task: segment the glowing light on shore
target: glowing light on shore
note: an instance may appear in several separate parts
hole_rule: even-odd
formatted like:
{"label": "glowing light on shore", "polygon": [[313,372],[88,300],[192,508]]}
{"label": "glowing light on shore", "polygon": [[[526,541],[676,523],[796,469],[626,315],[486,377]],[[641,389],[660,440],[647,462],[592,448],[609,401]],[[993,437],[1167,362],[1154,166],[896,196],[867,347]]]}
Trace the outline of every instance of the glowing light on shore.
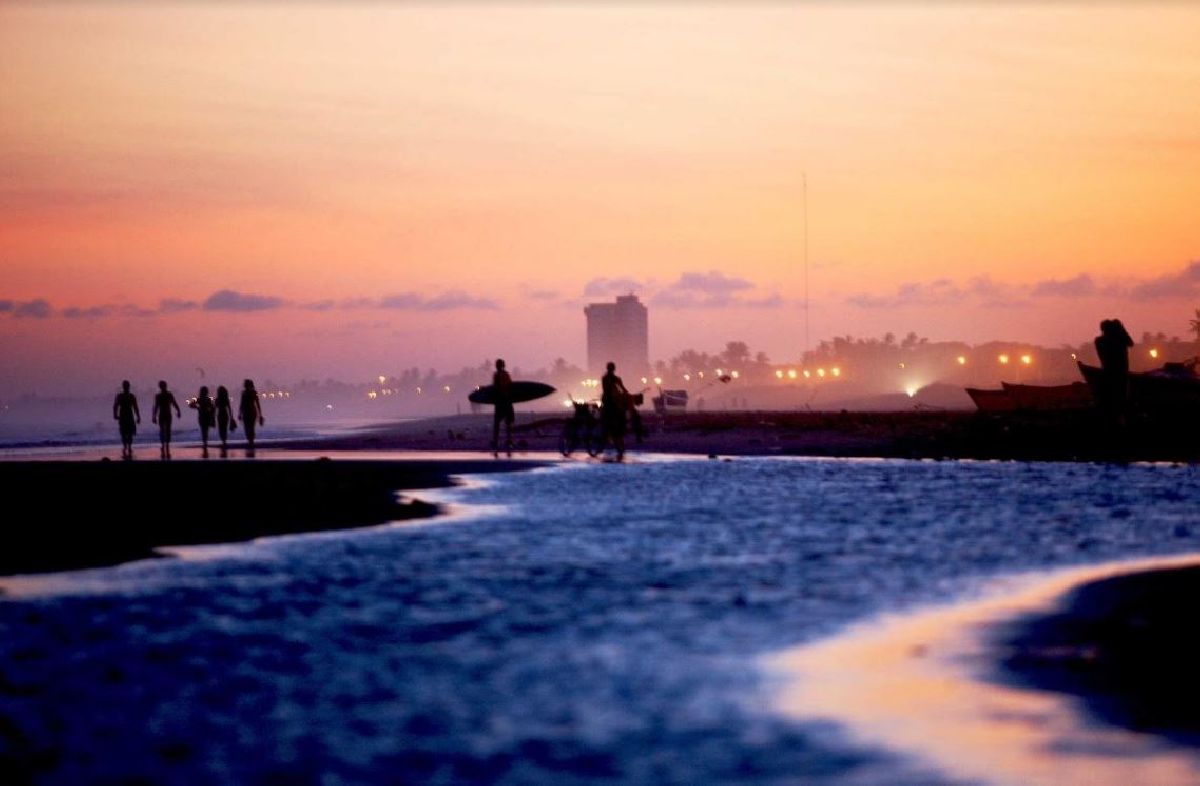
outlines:
{"label": "glowing light on shore", "polygon": [[960,355],[956,358],[956,362],[960,365],[965,365],[967,360],[965,356]]}
{"label": "glowing light on shore", "polygon": [[835,377],[840,377],[841,371],[839,367],[833,367],[831,370],[831,374]]}
{"label": "glowing light on shore", "polygon": [[738,379],[740,376],[739,371],[735,370],[734,370],[730,372],[730,374],[733,379]]}
{"label": "glowing light on shore", "polygon": [[661,385],[662,383],[662,378],[657,376],[653,378],[656,385]]}
{"label": "glowing light on shore", "polygon": [[784,374],[783,370],[778,370],[778,369],[775,371],[775,375],[777,379],[782,379],[784,375]]}
{"label": "glowing light on shore", "polygon": [[787,373],[788,378],[794,380],[796,379],[798,375],[796,369],[789,369]]}
{"label": "glowing light on shore", "polygon": [[998,362],[1001,364],[1008,364],[1010,359],[1008,354],[1000,354],[998,357]]}
{"label": "glowing light on shore", "polygon": [[909,384],[905,386],[904,391],[907,396],[911,398],[915,397],[915,396],[919,389],[916,384]]}
{"label": "glowing light on shore", "polygon": [[684,380],[686,381],[690,381],[691,379],[691,375],[685,372],[684,376]]}
{"label": "glowing light on shore", "polygon": [[1159,354],[1158,350],[1155,348],[1149,349],[1149,354],[1151,358],[1158,358]]}
{"label": "glowing light on shore", "polygon": [[823,378],[826,376],[826,370],[823,368],[818,368],[817,373],[818,377]]}
{"label": "glowing light on shore", "polygon": [[1032,355],[1025,354],[1020,357],[1021,364],[1028,365],[1032,363]]}
{"label": "glowing light on shore", "polygon": [[383,375],[379,375],[377,378],[380,385],[384,384],[387,378]]}
{"label": "glowing light on shore", "polygon": [[803,376],[807,379],[811,378],[811,372],[808,370],[806,368],[803,372]]}

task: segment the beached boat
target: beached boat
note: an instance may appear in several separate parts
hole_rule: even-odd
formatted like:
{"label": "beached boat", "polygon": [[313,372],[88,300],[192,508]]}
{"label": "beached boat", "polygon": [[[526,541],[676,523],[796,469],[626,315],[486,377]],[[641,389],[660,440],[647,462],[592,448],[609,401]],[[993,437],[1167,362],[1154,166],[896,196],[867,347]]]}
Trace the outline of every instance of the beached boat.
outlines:
{"label": "beached boat", "polygon": [[965,391],[976,405],[979,411],[991,413],[1000,412],[1013,412],[1016,408],[1016,403],[1012,396],[1005,389],[983,389],[966,387]]}
{"label": "beached boat", "polygon": [[[1129,401],[1136,409],[1153,413],[1188,413],[1200,416],[1200,376],[1196,375],[1194,368],[1181,363],[1166,363],[1163,368],[1145,372],[1129,372]],[[1101,368],[1077,362],[1081,373],[1094,395],[1099,399],[1104,393],[1105,376]]]}
{"label": "beached boat", "polygon": [[1085,382],[1076,382],[1064,385],[1031,385],[1002,382],[1002,388],[1012,398],[1017,409],[1039,411],[1087,409],[1095,405],[1091,390]]}

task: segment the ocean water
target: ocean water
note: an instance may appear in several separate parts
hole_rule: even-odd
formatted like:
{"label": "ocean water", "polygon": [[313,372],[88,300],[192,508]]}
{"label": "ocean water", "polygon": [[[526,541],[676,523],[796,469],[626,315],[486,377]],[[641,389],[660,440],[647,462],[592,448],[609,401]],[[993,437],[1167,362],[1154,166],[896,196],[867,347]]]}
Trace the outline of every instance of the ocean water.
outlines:
{"label": "ocean water", "polygon": [[184,550],[182,559],[152,561],[10,585],[0,604],[0,783],[333,784],[514,783],[946,784],[958,782],[919,759],[853,742],[835,722],[783,715],[772,709],[779,678],[759,667],[763,656],[824,638],[879,615],[970,596],[996,575],[1131,557],[1200,551],[1196,466],[740,459],[568,465],[498,477],[438,495],[456,504],[456,513],[442,521]]}

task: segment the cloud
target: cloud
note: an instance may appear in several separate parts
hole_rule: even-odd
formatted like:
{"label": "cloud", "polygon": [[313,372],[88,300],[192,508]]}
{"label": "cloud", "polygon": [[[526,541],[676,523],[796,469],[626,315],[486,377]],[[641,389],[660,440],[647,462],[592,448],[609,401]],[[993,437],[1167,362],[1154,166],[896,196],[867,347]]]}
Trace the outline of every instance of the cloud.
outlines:
{"label": "cloud", "polygon": [[560,295],[557,291],[542,289],[535,289],[527,292],[527,296],[532,300],[545,301],[553,301],[559,299]]}
{"label": "cloud", "polygon": [[200,304],[195,301],[172,298],[166,298],[159,301],[159,311],[164,314],[185,312],[200,308]]}
{"label": "cloud", "polygon": [[754,289],[754,284],[745,279],[728,276],[719,271],[711,270],[706,272],[683,272],[680,277],[657,292],[650,302],[656,306],[681,309],[688,308],[712,308],[754,304],[761,305],[766,304],[766,300],[748,301],[737,298],[738,293]]}
{"label": "cloud", "polygon": [[14,308],[14,304],[12,300],[0,300],[0,313],[4,313],[11,312]]}
{"label": "cloud", "polygon": [[1068,298],[1093,296],[1100,291],[1090,275],[1084,273],[1065,280],[1050,279],[1039,282],[1033,285],[1031,294],[1035,297],[1064,297]]}
{"label": "cloud", "polygon": [[1024,285],[998,283],[985,276],[960,284],[944,278],[926,282],[911,282],[900,285],[890,296],[860,293],[846,298],[847,303],[863,308],[873,309],[966,304],[994,307],[1014,307],[1031,298],[1109,298],[1142,301],[1176,298],[1193,298],[1200,295],[1200,261],[1193,261],[1180,271],[1146,279],[1135,279],[1109,283],[1097,282],[1090,274],[1082,273],[1068,279],[1047,279]]}
{"label": "cloud", "polygon": [[395,310],[438,311],[472,308],[477,309],[496,309],[499,305],[491,299],[477,297],[456,290],[441,294],[431,298],[412,292],[400,293],[385,297],[378,302],[378,307]]}
{"label": "cloud", "polygon": [[305,310],[322,312],[332,310],[336,304],[334,300],[330,299],[323,300],[299,304],[299,308]]}
{"label": "cloud", "polygon": [[1177,274],[1168,274],[1133,284],[1128,289],[1127,296],[1132,299],[1141,301],[1194,296],[1200,289],[1200,261],[1193,261]]}
{"label": "cloud", "polygon": [[100,318],[116,316],[133,317],[147,317],[157,315],[156,311],[139,307],[131,304],[117,305],[107,304],[87,307],[69,307],[61,311],[62,316],[69,319],[92,318]]}
{"label": "cloud", "polygon": [[585,284],[583,296],[602,296],[634,292],[646,289],[646,284],[635,279],[627,277],[607,278],[601,278],[593,279]]}
{"label": "cloud", "polygon": [[203,309],[212,311],[251,312],[275,309],[284,305],[284,301],[277,297],[242,293],[231,290],[225,289],[213,293],[203,302]]}
{"label": "cloud", "polygon": [[35,300],[15,303],[13,307],[13,312],[16,317],[21,318],[26,318],[45,319],[52,315],[52,309],[46,300],[39,298]]}

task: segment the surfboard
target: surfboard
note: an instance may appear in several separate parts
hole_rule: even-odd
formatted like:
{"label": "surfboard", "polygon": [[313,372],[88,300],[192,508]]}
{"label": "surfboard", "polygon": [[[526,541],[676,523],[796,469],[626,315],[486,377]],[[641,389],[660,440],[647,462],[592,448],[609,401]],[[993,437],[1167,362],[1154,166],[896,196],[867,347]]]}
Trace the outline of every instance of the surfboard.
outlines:
{"label": "surfboard", "polygon": [[[544,383],[531,381],[513,381],[511,391],[511,396],[513,403],[520,403],[539,399],[550,395],[555,391],[554,387]],[[487,385],[476,389],[467,397],[470,402],[478,404],[495,404],[495,390],[493,385]]]}

